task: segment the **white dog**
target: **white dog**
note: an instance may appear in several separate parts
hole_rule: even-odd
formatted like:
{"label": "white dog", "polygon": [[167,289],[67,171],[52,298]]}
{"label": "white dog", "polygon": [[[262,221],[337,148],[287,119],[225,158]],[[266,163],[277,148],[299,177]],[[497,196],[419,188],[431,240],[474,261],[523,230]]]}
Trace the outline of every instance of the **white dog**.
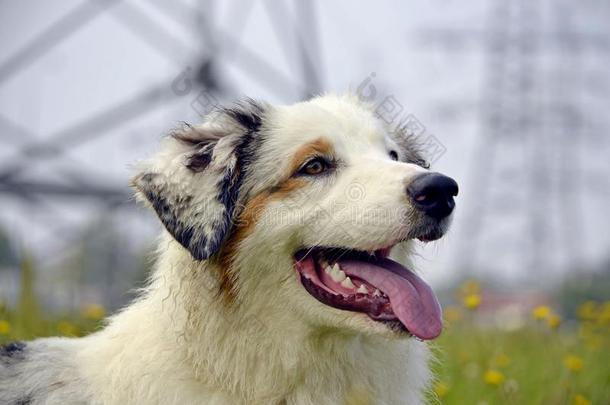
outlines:
{"label": "white dog", "polygon": [[450,221],[458,186],[452,179],[428,171],[415,142],[400,131],[390,132],[369,106],[354,96],[324,96],[290,106],[273,106],[249,101],[212,113],[202,125],[175,131],[155,158],[142,166],[133,183],[139,198],[153,208],[166,229],[159,244],[158,259],[150,283],[137,300],[111,319],[103,330],[81,339],[52,338],[8,345],[0,349],[0,404],[318,404],[420,404],[431,376],[427,365],[429,354],[425,340],[439,336],[442,326],[440,306],[430,288],[415,274],[388,256],[408,261],[412,239],[428,241],[442,237]]}

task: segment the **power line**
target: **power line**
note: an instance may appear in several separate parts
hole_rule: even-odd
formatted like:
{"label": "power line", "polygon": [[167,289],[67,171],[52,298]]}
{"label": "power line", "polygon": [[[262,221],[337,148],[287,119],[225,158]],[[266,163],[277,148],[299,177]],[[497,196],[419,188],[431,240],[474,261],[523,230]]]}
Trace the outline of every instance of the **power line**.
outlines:
{"label": "power line", "polygon": [[[112,129],[150,111],[151,108],[159,105],[163,102],[177,97],[171,90],[170,86],[165,81],[160,84],[154,85],[130,98],[99,112],[56,133],[22,147],[18,155],[9,161],[0,171],[0,179],[15,176],[36,162],[46,159],[54,158],[63,154],[65,150],[90,141],[105,135]],[[35,157],[35,161],[30,160]]]}
{"label": "power line", "polygon": [[[20,180],[10,178],[6,179],[0,179],[0,193],[6,193],[24,197],[55,197],[72,199],[76,198],[81,199],[91,199],[102,200],[112,204],[122,205],[130,202],[131,194],[127,188],[120,188],[91,183],[74,185],[48,181],[36,181]],[[27,198],[31,201],[36,201],[31,198]]]}
{"label": "power line", "polygon": [[21,144],[28,140],[35,138],[35,137],[30,131],[18,124],[9,119],[1,114],[0,115],[0,137],[9,142],[16,144]]}
{"label": "power line", "polygon": [[320,75],[320,68],[321,62],[320,49],[317,32],[317,21],[315,13],[315,3],[307,1],[297,1],[294,2],[297,11],[296,15],[299,15],[300,31],[296,33],[304,80],[306,84],[306,92],[302,97],[308,98],[321,92],[323,87]]}
{"label": "power line", "polygon": [[[291,91],[295,91],[299,94],[305,94],[306,90],[303,86],[277,69],[270,63],[243,44],[243,41],[230,32],[216,25],[213,30],[214,60],[219,59],[226,63],[230,63],[234,67],[283,99],[288,100],[291,98]],[[188,6],[180,2],[162,2],[154,5],[179,9],[194,10]],[[200,9],[192,12],[203,13],[202,21],[209,21],[204,10]],[[173,12],[169,14],[174,18],[186,13]],[[242,29],[245,23],[241,24]],[[238,59],[234,58],[239,55]]]}
{"label": "power line", "polygon": [[[87,198],[120,199],[126,195],[120,189],[96,186],[96,182],[69,176],[70,184],[41,181],[34,182],[20,179],[20,175],[40,162],[63,155],[67,150],[107,135],[113,129],[132,120],[164,102],[177,97],[171,89],[168,81],[151,87],[123,101],[71,125],[64,129],[40,139],[14,125],[5,124],[11,134],[28,134],[29,142],[21,146],[17,154],[5,162],[0,172],[0,193],[11,193],[33,201],[34,196]],[[315,71],[313,62],[304,47],[305,36],[296,35],[300,42],[304,76],[307,83],[305,90],[246,47],[242,45],[239,39],[219,27],[211,28],[211,20],[204,14],[205,28],[198,24],[197,28],[214,37],[202,38],[209,44],[203,53],[208,55],[198,72],[197,82],[208,90],[220,90],[215,77],[209,78],[217,52],[222,49],[231,49],[227,56],[239,55],[240,61],[234,61],[225,56],[225,61],[233,65],[279,95],[286,96],[288,91],[297,90],[301,95],[319,88],[319,77]],[[46,36],[34,40],[1,68],[0,72],[5,72],[5,77],[24,63],[47,51],[61,40],[91,19],[103,9],[99,4],[88,2],[76,8],[45,32]],[[141,39],[160,53],[173,59],[174,53],[167,54],[164,49],[178,41],[166,32],[160,29],[147,17],[139,14],[143,11],[127,5],[118,10],[116,17]],[[191,11],[200,12],[204,10],[194,10],[181,3],[154,2],[155,6],[173,10],[171,18],[192,15]],[[314,23],[315,16],[312,9],[307,9],[307,23]],[[118,0],[104,0],[104,9]],[[282,44],[289,38],[278,38]],[[184,51],[193,49],[180,45]]]}
{"label": "power line", "polygon": [[42,56],[67,37],[90,22],[96,17],[110,7],[116,4],[120,0],[88,0],[80,4],[67,14],[37,36],[20,50],[0,66],[0,84],[32,62]]}
{"label": "power line", "polygon": [[127,2],[123,2],[116,12],[111,14],[117,21],[160,55],[171,63],[179,66],[183,66],[183,60],[189,55],[195,53],[195,48],[189,45],[184,44],[182,40],[178,39],[149,17],[137,6]]}

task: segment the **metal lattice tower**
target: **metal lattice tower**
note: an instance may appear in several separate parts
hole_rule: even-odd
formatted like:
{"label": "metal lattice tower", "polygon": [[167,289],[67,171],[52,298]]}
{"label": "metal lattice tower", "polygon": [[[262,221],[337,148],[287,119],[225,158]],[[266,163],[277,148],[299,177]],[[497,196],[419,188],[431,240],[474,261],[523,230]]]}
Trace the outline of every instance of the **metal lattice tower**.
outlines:
{"label": "metal lattice tower", "polygon": [[608,50],[608,40],[602,35],[586,32],[573,26],[566,4],[559,2],[533,2],[523,0],[511,2],[492,2],[484,33],[444,30],[429,30],[427,39],[454,49],[461,39],[474,40],[483,47],[486,62],[480,103],[481,137],[470,163],[468,201],[459,253],[460,266],[468,272],[482,274],[490,270],[510,271],[517,268],[526,268],[529,275],[572,267],[581,258],[584,188],[582,182],[581,154],[580,143],[587,132],[581,96],[587,90],[582,78],[580,60],[584,51],[591,48]]}
{"label": "metal lattice tower", "polygon": [[[174,3],[151,0],[148,5],[196,33],[199,43],[187,44],[159,26],[139,6],[116,0],[106,0],[98,2],[86,2],[74,8],[0,64],[0,85],[79,32],[84,27],[102,14],[110,13],[114,20],[128,29],[147,46],[174,63],[187,55],[192,62],[186,69],[190,72],[194,90],[189,91],[191,98],[199,91],[207,91],[223,102],[240,96],[223,81],[219,64],[231,65],[247,73],[252,81],[263,85],[282,98],[287,99],[292,91],[303,97],[321,91],[321,77],[316,67],[319,63],[316,35],[316,15],[313,5],[295,2],[295,7],[302,17],[293,32],[290,23],[295,19],[286,3],[274,5],[265,2],[266,12],[286,58],[297,68],[293,77],[287,77],[245,46],[238,33],[227,31],[214,22],[217,3],[212,0],[199,2],[195,8],[179,2]],[[0,114],[0,140],[9,143],[16,151],[0,164],[0,196],[22,199],[29,204],[43,204],[45,200],[58,198],[75,200],[91,199],[105,203],[109,208],[132,207],[127,184],[118,186],[108,182],[103,173],[87,167],[94,176],[86,176],[79,166],[62,177],[67,181],[59,182],[45,180],[33,181],[24,179],[31,165],[63,158],[67,151],[85,143],[97,141],[129,122],[183,96],[172,89],[172,77],[84,119],[60,131],[40,137]],[[237,2],[228,14],[243,27],[249,18],[250,7]],[[240,61],[232,59],[236,52],[240,53]]]}
{"label": "metal lattice tower", "polygon": [[[113,220],[139,217],[126,179],[113,178],[99,165],[75,157],[74,150],[85,144],[107,141],[112,135],[128,149],[129,126],[151,113],[168,114],[167,108],[181,108],[166,119],[168,124],[210,112],[197,110],[192,105],[201,93],[218,102],[231,102],[244,95],[230,86],[225,72],[231,68],[245,76],[249,82],[263,87],[280,100],[287,102],[320,92],[323,85],[321,74],[315,5],[308,2],[257,2],[272,31],[278,50],[290,68],[285,74],[247,44],[244,31],[251,17],[253,3],[231,2],[221,20],[219,10],[221,3],[214,0],[201,0],[193,3],[152,0],[137,4],[116,0],[85,1],[71,9],[0,62],[0,87],[60,45],[78,35],[83,29],[103,15],[129,32],[142,46],[151,50],[175,68],[169,76],[111,105],[107,105],[53,133],[36,134],[0,111],[0,141],[6,153],[0,163],[0,205],[9,200],[13,208],[21,210],[14,215],[32,221],[32,212],[37,213],[36,226],[44,229],[41,240],[34,242],[31,234],[26,236],[26,244],[41,251],[36,251],[46,266],[70,256],[80,244],[83,224],[73,220],[71,214],[55,209],[58,205],[77,208],[93,207],[111,229]],[[107,248],[101,263],[88,263],[90,273],[104,274],[105,298],[109,307],[116,306],[125,287],[116,288],[116,281],[125,278],[119,262],[129,248],[119,242]],[[186,74],[185,87],[179,89],[173,84]],[[179,26],[180,36],[163,24]],[[42,177],[36,174],[41,167],[48,167]],[[223,21],[232,21],[231,30],[223,26]],[[162,25],[155,16],[161,14],[166,20]],[[55,172],[52,163],[62,163],[61,168]]]}

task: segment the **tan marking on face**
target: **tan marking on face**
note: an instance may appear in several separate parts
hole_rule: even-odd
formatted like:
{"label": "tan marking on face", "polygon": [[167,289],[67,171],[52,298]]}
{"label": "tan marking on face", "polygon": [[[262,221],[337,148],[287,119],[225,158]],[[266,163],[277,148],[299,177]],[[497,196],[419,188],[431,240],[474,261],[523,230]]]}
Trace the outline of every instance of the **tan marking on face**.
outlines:
{"label": "tan marking on face", "polygon": [[293,155],[288,170],[283,176],[284,180],[272,189],[264,191],[252,198],[245,206],[237,219],[236,224],[229,238],[220,251],[219,256],[218,276],[220,283],[220,290],[226,303],[231,304],[235,302],[236,294],[236,283],[237,277],[234,267],[234,263],[242,241],[252,233],[261,214],[270,202],[280,200],[287,197],[307,184],[307,180],[292,177],[293,173],[297,171],[310,157],[317,155],[330,155],[333,150],[331,143],[325,138],[321,137],[300,147]]}
{"label": "tan marking on face", "polygon": [[220,290],[223,296],[225,303],[230,304],[234,303],[236,296],[236,291],[235,286],[237,277],[233,269],[233,264],[241,242],[244,239],[249,235],[256,220],[266,205],[268,197],[267,192],[263,192],[252,199],[248,202],[239,216],[236,224],[229,238],[222,248],[219,254],[219,264],[218,268],[220,285]]}
{"label": "tan marking on face", "polygon": [[236,294],[235,286],[237,277],[234,270],[234,262],[242,241],[252,233],[263,211],[269,203],[285,198],[295,191],[305,186],[307,182],[303,179],[293,178],[289,178],[283,182],[271,191],[264,191],[253,198],[245,205],[236,222],[235,227],[229,238],[220,251],[219,258],[218,275],[220,282],[220,289],[226,303],[231,304],[235,302]]}
{"label": "tan marking on face", "polygon": [[333,150],[331,142],[327,138],[321,137],[313,141],[300,147],[294,154],[292,157],[287,177],[291,176],[295,172],[310,158],[316,155],[323,155],[327,156],[332,154]]}

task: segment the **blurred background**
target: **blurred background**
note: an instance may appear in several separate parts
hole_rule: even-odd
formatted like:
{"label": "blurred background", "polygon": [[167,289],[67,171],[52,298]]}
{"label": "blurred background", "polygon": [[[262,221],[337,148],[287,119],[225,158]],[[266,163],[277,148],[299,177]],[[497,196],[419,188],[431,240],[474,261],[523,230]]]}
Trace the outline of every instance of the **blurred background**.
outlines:
{"label": "blurred background", "polygon": [[[454,0],[352,2],[336,1],[103,0],[48,2],[26,0],[0,3],[0,340],[51,334],[80,335],[98,327],[100,318],[126,304],[146,277],[159,224],[153,214],[134,205],[128,185],[133,163],[150,155],[166,132],[183,122],[197,123],[213,106],[248,96],[282,104],[292,103],[322,92],[357,92],[379,107],[390,124],[406,123],[422,141],[434,168],[455,178],[461,186],[454,226],[445,239],[422,247],[418,264],[443,301],[449,329],[439,344],[447,360],[432,396],[448,403],[468,397],[471,403],[610,403],[608,346],[610,312],[610,153],[610,22],[610,4],[606,1]],[[532,353],[539,353],[540,378],[531,379]],[[519,372],[519,357],[528,362],[523,377]]]}

